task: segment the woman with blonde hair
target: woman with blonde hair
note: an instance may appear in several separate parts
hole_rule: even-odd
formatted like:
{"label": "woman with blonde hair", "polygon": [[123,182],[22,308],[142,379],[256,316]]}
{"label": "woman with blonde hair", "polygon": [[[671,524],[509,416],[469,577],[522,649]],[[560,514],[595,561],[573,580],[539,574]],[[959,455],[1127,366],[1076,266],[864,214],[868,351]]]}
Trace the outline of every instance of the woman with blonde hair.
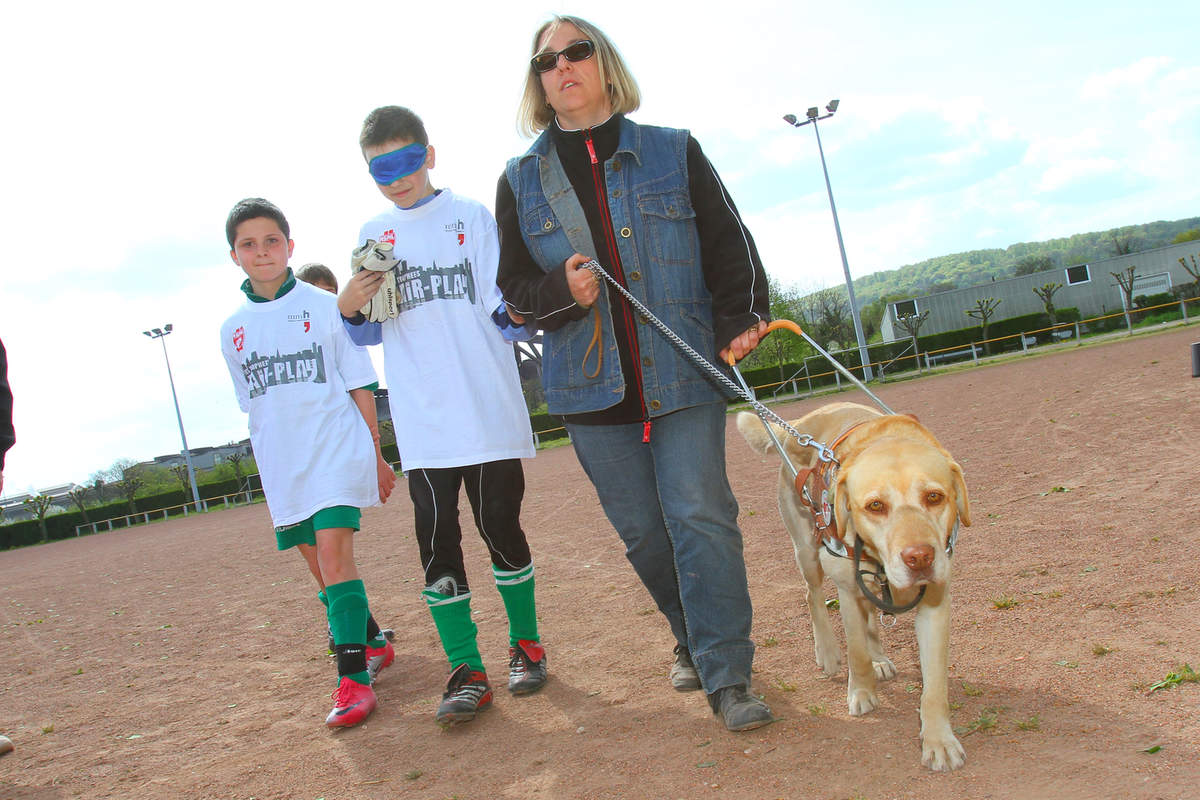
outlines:
{"label": "woman with blonde hair", "polygon": [[670,682],[679,691],[703,689],[728,730],[749,730],[773,721],[768,706],[750,692],[752,613],[735,502],[725,470],[725,400],[720,391],[615,290],[582,265],[593,259],[666,325],[711,362],[746,356],[758,343],[768,319],[767,282],[753,240],[714,169],[688,131],[640,125],[625,117],[640,105],[640,91],[616,47],[597,27],[575,16],[556,16],[536,30],[518,126],[537,139],[525,154],[510,161],[498,185],[496,212],[502,240],[498,282],[514,317],[534,321],[544,332],[543,381],[550,413],[563,416],[580,461],[625,546],[627,558],[667,619],[677,644]]}

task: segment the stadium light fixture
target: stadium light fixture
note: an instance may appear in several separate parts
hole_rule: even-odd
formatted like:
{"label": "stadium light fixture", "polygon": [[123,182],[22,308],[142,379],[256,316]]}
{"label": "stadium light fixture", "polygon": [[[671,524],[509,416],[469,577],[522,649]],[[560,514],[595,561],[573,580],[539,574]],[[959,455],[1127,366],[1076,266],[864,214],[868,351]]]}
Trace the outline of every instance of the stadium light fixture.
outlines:
{"label": "stadium light fixture", "polygon": [[810,107],[806,113],[807,119],[800,122],[794,114],[787,114],[782,118],[796,129],[812,123],[816,137],[834,223],[837,240],[841,257],[846,287],[848,292],[849,304],[863,371],[864,379],[869,381],[873,376],[857,303],[853,287],[828,171],[819,134],[818,121],[832,117],[838,108],[839,100],[833,99],[826,106],[827,114],[820,116],[818,107]]}
{"label": "stadium light fixture", "polygon": [[187,442],[170,365],[164,338],[174,330],[172,324],[167,324],[164,329],[154,328],[149,331],[143,331],[144,335],[152,339],[160,339],[167,368],[170,385],[178,422],[186,465],[195,508],[198,514],[201,509],[201,505],[191,455]]}

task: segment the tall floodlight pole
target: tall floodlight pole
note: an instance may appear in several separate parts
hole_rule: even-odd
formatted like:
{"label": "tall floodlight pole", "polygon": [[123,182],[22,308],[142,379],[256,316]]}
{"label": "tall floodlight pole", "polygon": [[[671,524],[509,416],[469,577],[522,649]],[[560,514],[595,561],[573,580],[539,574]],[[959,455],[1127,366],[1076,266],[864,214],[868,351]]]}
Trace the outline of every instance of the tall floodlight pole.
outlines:
{"label": "tall floodlight pole", "polygon": [[827,167],[819,134],[818,121],[832,117],[838,108],[839,101],[835,99],[826,105],[827,114],[819,116],[818,107],[812,107],[807,110],[807,119],[800,122],[794,114],[785,115],[783,119],[791,125],[798,128],[811,123],[815,132],[835,228],[836,235],[841,257],[852,319],[860,355],[864,378],[868,381],[872,379],[872,371],[851,277]]}
{"label": "tall floodlight pole", "polygon": [[154,328],[143,332],[148,338],[160,340],[165,358],[172,395],[177,416],[185,460],[188,472],[195,508],[198,513],[201,509],[200,501],[191,454],[187,442],[170,365],[164,338],[173,331],[173,325],[168,323],[162,328]]}

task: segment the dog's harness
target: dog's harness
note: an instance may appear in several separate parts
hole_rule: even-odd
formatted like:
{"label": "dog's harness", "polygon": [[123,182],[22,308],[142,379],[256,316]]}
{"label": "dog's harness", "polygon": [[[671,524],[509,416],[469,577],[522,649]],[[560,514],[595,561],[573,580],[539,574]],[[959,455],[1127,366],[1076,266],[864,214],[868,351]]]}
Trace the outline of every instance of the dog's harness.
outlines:
{"label": "dog's harness", "polygon": [[[860,422],[850,427],[828,446],[799,431],[756,399],[737,367],[731,353],[729,366],[741,385],[737,385],[684,341],[610,275],[593,259],[581,266],[612,285],[638,312],[688,358],[718,383],[746,400],[756,412],[793,477],[802,504],[812,512],[819,542],[831,555],[853,559],[857,582],[865,597],[886,614],[896,614],[911,610],[923,598],[926,586],[922,586],[916,598],[902,607],[894,604],[884,569],[878,559],[869,559],[875,566],[874,570],[861,569],[864,546],[852,547],[839,535],[830,495],[840,465],[834,451]],[[791,320],[775,320],[768,325],[767,332],[781,328],[787,329],[801,337],[850,381],[870,397],[888,415],[895,413],[852,373]],[[815,465],[800,471],[795,468],[767,419],[779,425],[801,445],[818,449]],[[948,556],[952,555],[960,524],[957,518],[946,549]],[[873,594],[865,584],[863,575],[871,577],[880,587],[880,597]],[[599,338],[599,319],[597,315],[592,345],[597,345]],[[811,481],[814,485],[811,494],[806,485]]]}

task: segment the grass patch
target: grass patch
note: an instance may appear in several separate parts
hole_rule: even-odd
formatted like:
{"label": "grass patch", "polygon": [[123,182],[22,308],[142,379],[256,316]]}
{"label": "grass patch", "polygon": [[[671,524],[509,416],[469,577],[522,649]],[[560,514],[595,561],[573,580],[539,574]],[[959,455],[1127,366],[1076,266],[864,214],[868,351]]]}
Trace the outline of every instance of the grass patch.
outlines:
{"label": "grass patch", "polygon": [[1036,714],[1025,720],[1019,721],[1016,724],[1017,729],[1024,731],[1035,731],[1040,729],[1040,721],[1039,716]]}
{"label": "grass patch", "polygon": [[1200,681],[1200,674],[1198,674],[1186,663],[1167,674],[1165,678],[1149,686],[1147,694],[1157,691],[1178,686],[1184,683],[1194,683]]}
{"label": "grass patch", "polygon": [[786,692],[795,692],[798,687],[794,684],[777,678],[774,682],[776,687],[781,691]]}
{"label": "grass patch", "polygon": [[1113,652],[1113,648],[1107,646],[1099,643],[1094,643],[1092,647],[1092,654],[1097,657],[1102,657]]}
{"label": "grass patch", "polygon": [[817,716],[824,715],[827,711],[826,707],[822,704],[816,704],[814,705],[808,705],[807,709],[811,715]]}
{"label": "grass patch", "polygon": [[967,725],[955,729],[955,732],[965,736],[978,731],[987,730],[991,729],[997,726],[999,720],[1000,708],[996,707],[987,707],[980,711],[979,715]]}
{"label": "grass patch", "polygon": [[1013,597],[1008,595],[990,599],[994,609],[1001,610],[1009,609],[1019,605],[1019,601]]}
{"label": "grass patch", "polygon": [[983,695],[983,690],[973,686],[964,681],[960,683],[964,694],[970,697],[977,697]]}
{"label": "grass patch", "polygon": [[779,643],[778,639],[774,635],[768,636],[762,641],[760,646],[765,647],[776,647]]}

